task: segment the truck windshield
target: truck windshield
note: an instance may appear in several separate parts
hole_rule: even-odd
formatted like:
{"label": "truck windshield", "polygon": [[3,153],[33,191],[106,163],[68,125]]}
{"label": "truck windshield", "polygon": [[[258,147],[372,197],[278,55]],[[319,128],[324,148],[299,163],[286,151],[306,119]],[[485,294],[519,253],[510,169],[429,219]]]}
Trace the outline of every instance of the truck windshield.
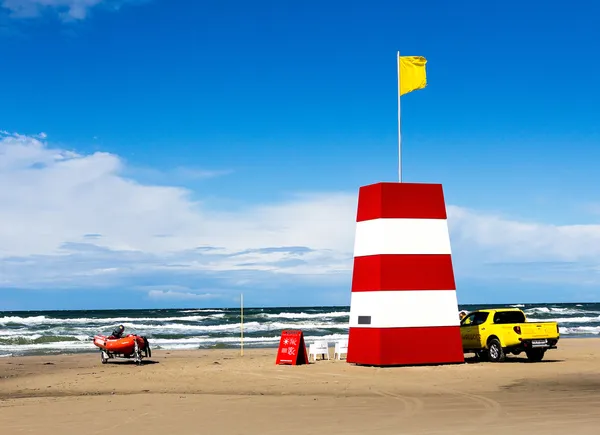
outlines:
{"label": "truck windshield", "polygon": [[508,324],[521,323],[525,323],[525,317],[522,311],[505,311],[503,312],[498,312],[494,314],[493,322],[496,324]]}

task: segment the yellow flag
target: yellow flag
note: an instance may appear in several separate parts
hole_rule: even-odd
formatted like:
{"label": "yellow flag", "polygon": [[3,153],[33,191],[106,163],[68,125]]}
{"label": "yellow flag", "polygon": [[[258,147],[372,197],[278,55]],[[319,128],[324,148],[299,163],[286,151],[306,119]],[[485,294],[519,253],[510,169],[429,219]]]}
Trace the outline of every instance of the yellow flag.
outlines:
{"label": "yellow flag", "polygon": [[400,95],[403,95],[413,91],[425,88],[427,84],[426,75],[426,70],[425,66],[428,60],[421,56],[398,56],[399,86]]}

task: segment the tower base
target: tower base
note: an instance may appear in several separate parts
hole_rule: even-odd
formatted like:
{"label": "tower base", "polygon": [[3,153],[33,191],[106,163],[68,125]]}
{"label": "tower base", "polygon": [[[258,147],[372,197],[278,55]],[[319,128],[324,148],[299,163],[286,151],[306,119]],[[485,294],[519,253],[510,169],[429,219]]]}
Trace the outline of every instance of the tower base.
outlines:
{"label": "tower base", "polygon": [[459,326],[449,326],[447,327],[413,327],[391,328],[350,328],[347,362],[363,365],[385,366],[435,364],[464,363],[464,357]]}

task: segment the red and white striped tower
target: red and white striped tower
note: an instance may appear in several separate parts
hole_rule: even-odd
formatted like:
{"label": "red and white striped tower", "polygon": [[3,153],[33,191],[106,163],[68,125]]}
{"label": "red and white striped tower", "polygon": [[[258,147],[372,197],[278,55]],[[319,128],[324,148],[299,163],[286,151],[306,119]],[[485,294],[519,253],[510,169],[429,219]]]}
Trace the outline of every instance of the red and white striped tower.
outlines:
{"label": "red and white striped tower", "polygon": [[445,203],[441,184],[399,183],[378,183],[359,188],[359,193],[355,239],[347,362],[375,366],[452,363],[464,362],[459,325],[458,308]]}

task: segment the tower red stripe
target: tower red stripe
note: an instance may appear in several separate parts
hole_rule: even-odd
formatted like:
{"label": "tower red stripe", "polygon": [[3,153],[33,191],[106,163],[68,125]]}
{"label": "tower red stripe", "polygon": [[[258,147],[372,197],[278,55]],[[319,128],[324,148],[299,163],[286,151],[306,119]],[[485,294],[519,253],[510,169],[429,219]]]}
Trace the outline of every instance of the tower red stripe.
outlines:
{"label": "tower red stripe", "polygon": [[427,219],[447,219],[442,184],[398,183],[378,183],[371,185],[360,187],[358,203],[357,222],[381,218],[404,218]]}
{"label": "tower red stripe", "polygon": [[355,257],[354,261],[352,283],[352,292],[371,291],[419,290],[456,290],[451,254],[423,254],[395,255],[378,255]]}
{"label": "tower red stripe", "polygon": [[350,328],[348,345],[347,362],[359,364],[380,366],[420,364],[464,363],[464,356],[459,326],[444,327],[387,328]]}

